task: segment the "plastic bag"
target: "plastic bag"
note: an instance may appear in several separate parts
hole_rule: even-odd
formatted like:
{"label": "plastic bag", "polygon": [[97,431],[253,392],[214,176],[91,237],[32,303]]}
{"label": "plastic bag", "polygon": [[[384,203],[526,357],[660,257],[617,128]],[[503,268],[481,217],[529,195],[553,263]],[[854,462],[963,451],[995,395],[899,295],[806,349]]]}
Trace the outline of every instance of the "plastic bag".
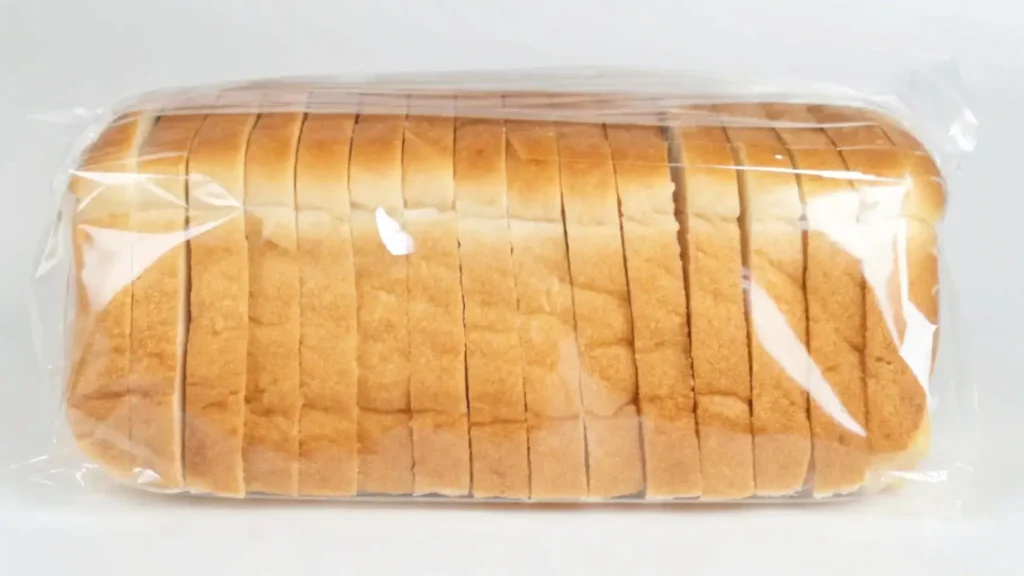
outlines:
{"label": "plastic bag", "polygon": [[938,259],[949,175],[974,144],[974,118],[940,75],[908,83],[909,91],[875,96],[830,86],[761,86],[659,74],[551,72],[364,79],[283,79],[155,92],[122,104],[91,126],[57,181],[60,209],[40,254],[35,281],[37,346],[51,385],[63,389],[53,446],[17,473],[58,486],[88,486],[111,478],[149,490],[226,496],[403,497],[530,501],[810,501],[868,496],[901,485],[956,487],[970,468],[969,430],[974,417],[973,386],[961,373],[947,310],[954,297]]}

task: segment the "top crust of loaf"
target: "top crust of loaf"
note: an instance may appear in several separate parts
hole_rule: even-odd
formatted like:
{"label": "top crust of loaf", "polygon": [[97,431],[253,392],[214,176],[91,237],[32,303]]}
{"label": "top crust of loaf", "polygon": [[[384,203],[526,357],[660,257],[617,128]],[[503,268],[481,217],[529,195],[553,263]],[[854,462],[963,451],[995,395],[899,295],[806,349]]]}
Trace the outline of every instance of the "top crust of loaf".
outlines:
{"label": "top crust of loaf", "polygon": [[[80,218],[109,212],[124,211],[134,203],[137,190],[134,181],[136,154],[155,122],[155,116],[132,113],[120,117],[110,124],[84,154],[78,168],[72,174],[68,187],[79,203],[78,211]],[[128,174],[128,176],[115,177],[111,174]]]}
{"label": "top crust of loaf", "polygon": [[[800,148],[835,148],[843,152],[853,174],[843,175],[858,183],[859,187],[867,193],[862,210],[867,218],[891,218],[906,217],[933,224],[939,223],[944,216],[946,201],[945,189],[941,174],[921,143],[901,127],[899,123],[873,110],[833,106],[808,106],[776,103],[764,106],[766,117],[772,121],[805,124],[825,130],[805,130],[800,142],[795,144]],[[728,107],[734,116],[759,114],[757,110],[748,106]]]}
{"label": "top crust of loaf", "polygon": [[506,126],[507,144],[510,155],[514,155],[525,168],[509,174],[508,214],[510,218],[546,222],[557,222],[561,227],[561,199],[560,190],[551,191],[551,183],[559,183],[558,150],[556,128],[551,124],[520,122],[508,122]]}
{"label": "top crust of loaf", "polygon": [[[473,195],[460,195],[457,200],[457,211],[464,217],[490,218],[504,220],[507,216],[507,198],[505,176],[503,127],[501,123],[488,120],[479,120],[467,118],[456,119],[459,144],[455,149],[455,164],[459,170],[458,178],[461,182],[472,183],[474,190]],[[468,154],[474,154],[472,158],[464,157]],[[458,104],[463,105],[461,98]]]}
{"label": "top crust of loaf", "polygon": [[[453,162],[454,132],[451,118],[432,116],[417,116],[409,115],[406,120],[406,127],[404,151],[404,161],[406,168],[403,174],[403,186],[406,211],[428,208],[446,212],[453,209],[455,200]],[[414,99],[410,105],[411,111],[415,105],[420,108],[425,107],[421,99]],[[448,108],[444,100],[436,99],[436,105]]]}
{"label": "top crust of loaf", "polygon": [[704,126],[700,127],[686,127],[678,129],[678,138],[682,145],[681,159],[685,169],[687,183],[686,198],[686,209],[691,215],[711,216],[729,220],[739,219],[740,213],[740,205],[735,172],[735,162],[730,144],[724,129],[720,126]]}
{"label": "top crust of loaf", "polygon": [[296,202],[298,210],[322,210],[347,222],[350,216],[350,201],[348,189],[349,171],[349,157],[355,117],[350,114],[311,114],[302,131],[302,144],[299,148],[296,164],[296,180],[304,183],[296,191]]}

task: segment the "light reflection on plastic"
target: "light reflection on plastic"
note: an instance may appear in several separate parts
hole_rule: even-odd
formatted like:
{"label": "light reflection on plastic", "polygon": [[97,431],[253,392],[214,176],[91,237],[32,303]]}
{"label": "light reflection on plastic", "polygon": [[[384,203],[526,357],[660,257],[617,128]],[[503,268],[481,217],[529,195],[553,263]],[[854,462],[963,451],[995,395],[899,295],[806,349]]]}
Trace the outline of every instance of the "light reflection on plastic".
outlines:
{"label": "light reflection on plastic", "polygon": [[380,237],[386,248],[393,255],[407,255],[415,252],[415,245],[412,238],[402,227],[399,223],[388,214],[382,207],[378,207],[375,212],[376,222]]}
{"label": "light reflection on plastic", "polygon": [[831,416],[836,422],[859,436],[865,437],[866,433],[862,426],[851,416],[808,354],[806,348],[798,339],[784,316],[767,293],[751,278],[749,284],[749,292],[751,299],[751,315],[755,334],[764,336],[759,338],[760,343],[790,377],[804,388],[821,409]]}
{"label": "light reflection on plastic", "polygon": [[184,232],[156,233],[144,233],[82,225],[81,227],[91,238],[90,246],[84,250],[81,275],[92,310],[102,310],[118,292],[159,259],[166,252],[190,239],[218,226],[232,216],[228,215],[223,218],[194,227]]}

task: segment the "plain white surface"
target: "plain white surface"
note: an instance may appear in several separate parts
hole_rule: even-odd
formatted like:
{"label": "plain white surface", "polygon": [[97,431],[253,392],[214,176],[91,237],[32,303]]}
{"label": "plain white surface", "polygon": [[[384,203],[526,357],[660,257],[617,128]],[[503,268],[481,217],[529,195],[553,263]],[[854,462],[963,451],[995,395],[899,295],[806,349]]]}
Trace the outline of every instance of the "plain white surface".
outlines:
{"label": "plain white surface", "polygon": [[[272,2],[260,0],[154,2],[125,0],[99,2],[0,0],[0,221],[2,269],[0,324],[0,574],[362,574],[648,573],[1015,574],[1024,497],[1020,442],[1024,435],[1021,336],[1024,331],[1019,225],[1024,196],[1020,188],[1020,144],[1024,129],[1024,37],[1018,31],[1024,12],[1014,0],[784,0],[651,1],[557,2],[553,0],[481,1]],[[842,506],[733,508],[598,508],[579,510],[520,508],[237,503],[154,498],[140,495],[58,497],[43,488],[28,490],[11,483],[7,463],[33,457],[48,436],[51,393],[43,389],[33,359],[28,320],[30,266],[35,241],[46,222],[52,180],[70,131],[38,117],[54,110],[99,107],[148,88],[272,75],[584,65],[707,70],[730,74],[792,74],[850,82],[874,82],[915,63],[944,56],[958,57],[982,128],[978,151],[958,178],[947,222],[946,255],[960,294],[961,334],[980,392],[983,440],[973,495],[961,519],[879,514],[874,509]]]}

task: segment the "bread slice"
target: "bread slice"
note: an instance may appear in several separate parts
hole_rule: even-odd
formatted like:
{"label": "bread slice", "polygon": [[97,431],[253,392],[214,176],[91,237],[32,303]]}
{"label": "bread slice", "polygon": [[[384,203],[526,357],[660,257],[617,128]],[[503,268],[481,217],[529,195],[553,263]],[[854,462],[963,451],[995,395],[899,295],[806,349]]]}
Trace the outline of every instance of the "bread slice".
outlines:
{"label": "bread slice", "polygon": [[112,174],[133,174],[137,172],[138,153],[155,120],[149,114],[128,114],[113,121],[84,154],[68,185],[77,203],[73,221],[73,244],[75,275],[75,324],[71,367],[66,397],[68,426],[81,451],[115,477],[130,478],[134,461],[130,439],[131,421],[129,385],[132,299],[132,245],[135,237],[130,230],[130,218],[141,184],[136,178],[113,178]]}
{"label": "bread slice", "polygon": [[[756,494],[769,496],[792,494],[804,487],[812,452],[806,383],[809,371],[804,280],[805,265],[800,191],[785,148],[774,130],[766,127],[727,127],[726,132],[734,147],[737,166],[743,167],[739,174],[745,261],[749,272],[748,300],[751,360],[752,414]],[[719,109],[744,118],[761,118],[767,113],[761,105],[736,105]]]}
{"label": "bread slice", "polygon": [[[527,424],[523,383],[523,358],[519,336],[516,288],[507,211],[508,196],[505,175],[505,137],[502,121],[460,117],[455,122],[455,187],[465,318],[466,355],[472,463],[473,496],[481,497],[528,498],[530,494]],[[460,116],[469,109],[486,106],[486,102],[461,101],[457,102]],[[501,108],[500,99],[492,105]]]}
{"label": "bread slice", "polygon": [[[299,429],[299,494],[312,496],[345,496],[356,494],[358,466],[357,426],[357,312],[349,185],[349,160],[355,117],[350,114],[309,113],[303,126],[297,154],[295,182],[300,283],[300,332],[299,373],[302,398]],[[309,103],[317,103],[316,94],[312,94]]]}
{"label": "bread slice", "polygon": [[780,128],[778,132],[787,146],[800,186],[807,219],[806,289],[808,324],[808,346],[813,363],[808,381],[814,460],[813,495],[822,497],[855,491],[864,483],[870,457],[866,436],[866,406],[863,362],[864,342],[864,280],[861,260],[863,253],[861,230],[858,220],[859,198],[851,183],[840,176],[847,168],[827,133],[813,125],[815,121],[804,105],[781,105],[768,110],[773,120],[805,124],[806,128]]}
{"label": "bread slice", "polygon": [[188,490],[238,497],[244,495],[242,444],[244,432],[247,355],[249,332],[249,268],[243,207],[245,200],[245,163],[248,140],[256,119],[256,114],[216,114],[207,117],[193,141],[188,160],[188,236],[190,292],[189,303],[189,324],[185,365],[184,475]]}
{"label": "bread slice", "polygon": [[643,458],[637,409],[637,380],[629,297],[620,227],[615,177],[610,148],[602,125],[563,124],[558,126],[559,160],[581,370],[581,383],[588,449],[589,495],[597,499],[635,494],[644,488]]}
{"label": "bread slice", "polygon": [[528,418],[531,495],[532,499],[563,499],[586,498],[588,491],[585,436],[580,385],[580,367],[575,333],[572,291],[562,210],[556,127],[552,123],[508,121],[506,125],[506,161],[508,192],[508,209],[519,316],[519,329],[524,365],[524,385]]}
{"label": "bread slice", "polygon": [[358,393],[359,493],[410,494],[414,491],[412,436],[410,426],[407,255],[412,249],[404,225],[404,206],[402,194],[402,155],[405,119],[400,103],[360,102],[361,113],[354,128],[349,175],[352,209],[352,230],[358,312]]}
{"label": "bread slice", "polygon": [[406,226],[415,246],[408,263],[410,365],[410,394],[414,458],[414,493],[419,494],[467,495],[470,489],[470,458],[467,413],[465,340],[463,318],[463,303],[460,274],[458,223],[454,203],[454,100],[418,102],[414,97],[409,106],[439,106],[449,108],[445,116],[409,116],[406,120],[403,161],[403,188]]}
{"label": "bread slice", "polygon": [[[842,120],[864,121],[863,110],[810,108],[838,147],[848,169],[871,177],[854,181],[861,199],[860,219],[864,236],[865,314],[866,319],[865,360],[868,441],[872,452],[870,481],[872,489],[888,483],[887,473],[911,468],[926,454],[929,444],[928,386],[938,340],[938,287],[937,242],[934,226],[941,220],[945,206],[944,187],[928,157],[917,150],[896,149],[877,122],[864,122],[858,131],[869,134],[850,135],[851,129],[830,124]],[[871,138],[875,145],[867,147],[851,145]]]}
{"label": "bread slice", "polygon": [[300,274],[297,241],[295,190],[295,162],[304,113],[275,113],[260,114],[250,138],[246,158],[246,234],[249,251],[249,337],[246,400],[245,441],[243,451],[246,492],[294,495],[298,494],[299,420],[301,400],[299,369]]}
{"label": "bread slice", "polygon": [[702,498],[710,500],[743,498],[754,494],[754,475],[749,352],[743,288],[743,268],[739,219],[740,209],[738,182],[732,151],[723,128],[713,123],[715,115],[706,113],[707,124],[679,127],[672,130],[676,216],[681,225],[680,236],[687,287],[691,350],[703,488]]}
{"label": "bread slice", "polygon": [[643,126],[618,126],[609,124],[606,129],[615,165],[632,314],[640,412],[643,432],[647,498],[695,497],[702,493],[699,445],[697,435],[685,286],[679,241],[679,225],[675,217],[674,188],[669,169],[667,144],[660,128]]}
{"label": "bread slice", "polygon": [[137,234],[132,247],[132,314],[130,374],[128,382],[131,394],[131,435],[133,466],[141,482],[162,488],[177,489],[183,485],[182,458],[182,421],[185,345],[188,327],[188,265],[185,227],[187,210],[186,197],[187,160],[192,140],[205,119],[202,115],[168,115],[159,119],[140,150],[138,164],[140,187],[130,219],[131,229]]}

